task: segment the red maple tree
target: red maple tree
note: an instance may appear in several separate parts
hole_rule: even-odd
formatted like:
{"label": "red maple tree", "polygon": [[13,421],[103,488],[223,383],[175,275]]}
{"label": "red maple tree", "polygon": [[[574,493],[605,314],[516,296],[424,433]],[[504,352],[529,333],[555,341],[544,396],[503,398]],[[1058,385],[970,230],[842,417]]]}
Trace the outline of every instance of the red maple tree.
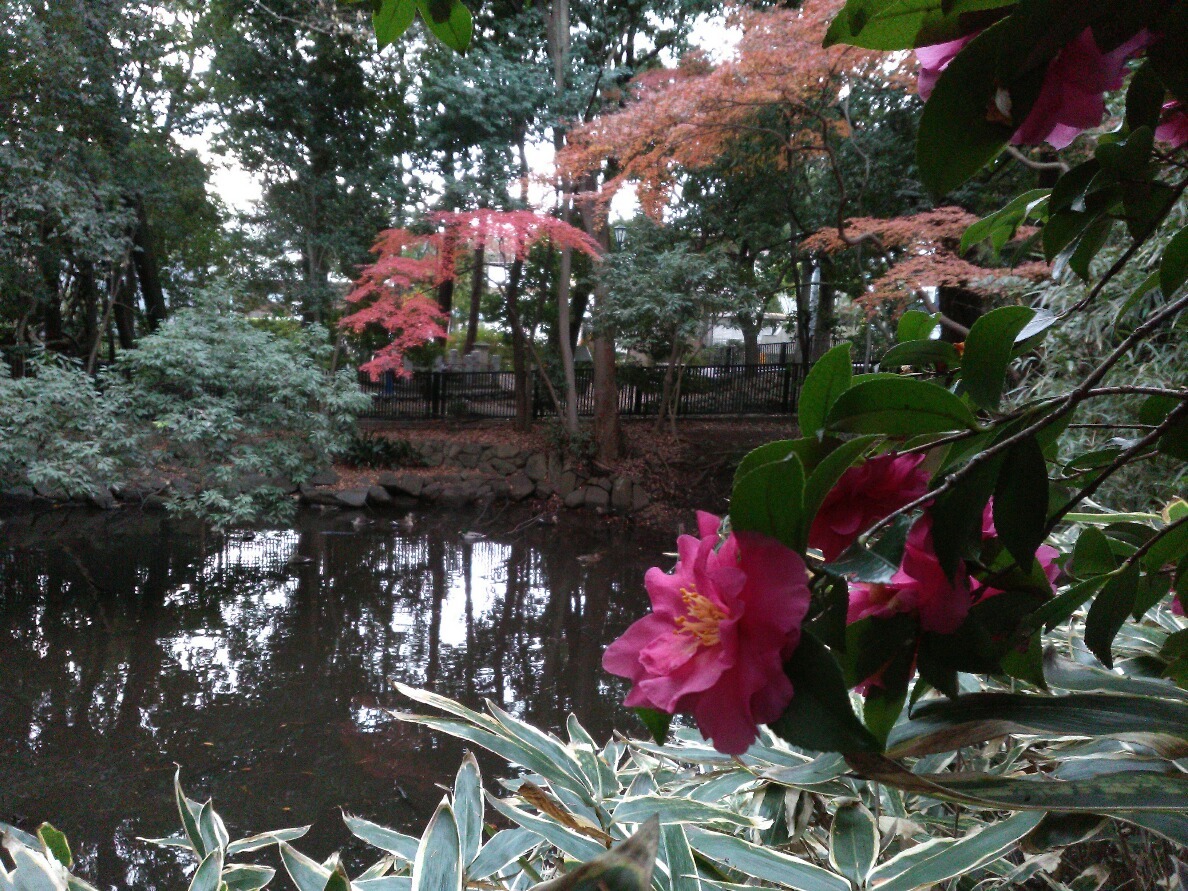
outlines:
{"label": "red maple tree", "polygon": [[388,371],[405,376],[404,355],[409,349],[445,337],[448,318],[431,294],[443,284],[457,279],[462,258],[481,247],[488,256],[502,257],[514,266],[508,290],[509,314],[515,328],[517,291],[523,264],[536,244],[547,241],[559,248],[569,247],[597,258],[601,253],[600,245],[580,230],[553,217],[533,211],[480,210],[461,212],[440,212],[429,215],[430,232],[422,234],[401,228],[381,231],[372,250],[378,259],[363,269],[345,300],[358,308],[341,319],[340,326],[357,334],[378,325],[392,340],[360,368],[376,380]]}

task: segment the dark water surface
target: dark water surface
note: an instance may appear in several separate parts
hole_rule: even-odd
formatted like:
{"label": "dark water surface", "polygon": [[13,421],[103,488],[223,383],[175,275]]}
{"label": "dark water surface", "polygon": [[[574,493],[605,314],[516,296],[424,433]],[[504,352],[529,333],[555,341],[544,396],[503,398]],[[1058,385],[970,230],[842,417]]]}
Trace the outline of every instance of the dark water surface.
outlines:
{"label": "dark water surface", "polygon": [[[320,860],[339,847],[355,869],[375,858],[347,841],[339,807],[418,834],[460,762],[460,743],[393,720],[383,708],[411,706],[392,690],[392,679],[428,688],[475,705],[488,697],[526,720],[557,730],[573,710],[598,740],[634,721],[619,705],[622,689],[600,671],[601,650],[647,607],[641,576],[664,548],[587,518],[582,525],[542,526],[469,544],[458,534],[476,520],[470,513],[419,515],[410,532],[377,515],[375,525],[358,528],[346,514],[304,514],[288,529],[218,535],[156,515],[127,511],[103,515],[60,510],[34,515],[6,515],[0,523],[0,819],[29,828],[48,819],[69,835],[82,875],[102,887],[183,888],[190,860],[139,842],[136,837],[170,835],[179,826],[170,791],[175,762],[192,799],[213,797],[234,838],[267,829],[313,823],[315,829],[296,846]],[[506,769],[500,761],[483,760],[489,788]],[[481,522],[484,529],[511,530],[518,517]]]}

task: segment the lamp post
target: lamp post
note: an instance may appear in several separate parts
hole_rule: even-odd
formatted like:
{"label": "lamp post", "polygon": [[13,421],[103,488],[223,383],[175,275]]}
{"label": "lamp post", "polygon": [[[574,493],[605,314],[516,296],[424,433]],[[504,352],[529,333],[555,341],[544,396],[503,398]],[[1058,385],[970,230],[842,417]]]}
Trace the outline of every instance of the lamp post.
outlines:
{"label": "lamp post", "polygon": [[620,222],[612,226],[612,233],[616,249],[621,251],[626,241],[627,233],[627,227],[624,223]]}

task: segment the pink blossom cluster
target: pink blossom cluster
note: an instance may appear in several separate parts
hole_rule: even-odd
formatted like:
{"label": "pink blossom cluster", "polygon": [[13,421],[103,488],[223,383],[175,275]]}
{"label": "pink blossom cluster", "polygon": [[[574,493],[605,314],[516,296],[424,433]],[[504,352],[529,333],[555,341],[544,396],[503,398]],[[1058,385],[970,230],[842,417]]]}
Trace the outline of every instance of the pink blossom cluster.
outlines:
{"label": "pink blossom cluster", "polygon": [[[1122,87],[1128,60],[1154,42],[1152,35],[1144,29],[1110,52],[1100,51],[1090,28],[1085,30],[1059,50],[1046,69],[1039,94],[1027,116],[1010,139],[1012,145],[1046,143],[1058,149],[1066,148],[1083,131],[1100,125],[1105,113],[1104,93]],[[950,42],[917,48],[915,52],[921,66],[918,79],[918,93],[924,100],[930,96],[941,74],[962,49],[978,35],[972,34]],[[1010,119],[1010,97],[1001,94],[995,98],[997,115]]]}

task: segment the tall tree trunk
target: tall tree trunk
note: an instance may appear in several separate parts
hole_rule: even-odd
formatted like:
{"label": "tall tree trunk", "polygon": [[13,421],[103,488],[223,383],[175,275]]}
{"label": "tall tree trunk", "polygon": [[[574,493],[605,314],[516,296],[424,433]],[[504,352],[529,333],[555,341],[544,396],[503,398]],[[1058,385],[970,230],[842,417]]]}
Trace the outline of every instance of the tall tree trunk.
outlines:
{"label": "tall tree trunk", "polygon": [[118,280],[113,300],[113,312],[119,345],[122,350],[132,349],[135,345],[135,323],[134,302],[136,287],[135,266],[129,257]]}
{"label": "tall tree trunk", "polygon": [[[558,319],[558,342],[565,385],[564,414],[564,427],[571,438],[576,437],[580,431],[577,410],[577,392],[573,345],[570,339],[570,288],[572,273],[572,249],[566,246],[561,253],[559,267],[559,275],[557,299]],[[563,200],[562,219],[568,223],[571,217],[568,196]]]}
{"label": "tall tree trunk", "polygon": [[524,331],[521,323],[518,302],[523,270],[523,261],[517,257],[512,264],[509,275],[507,289],[507,314],[512,336],[512,357],[514,381],[515,429],[522,432],[530,429],[532,421],[532,401]]}
{"label": "tall tree trunk", "polygon": [[41,273],[45,288],[45,293],[42,303],[42,313],[44,333],[44,341],[47,346],[59,344],[63,338],[64,329],[61,306],[61,281],[60,258],[57,251],[45,246],[40,257]]}
{"label": "tall tree trunk", "polygon": [[134,248],[133,255],[136,271],[145,305],[147,322],[150,331],[155,331],[168,315],[160,276],[158,256],[154,244],[154,240],[143,201],[138,198],[136,202],[137,222],[133,236]]}
{"label": "tall tree trunk", "polygon": [[474,348],[478,332],[480,304],[486,275],[485,266],[485,249],[481,245],[475,249],[474,254],[468,321],[463,353],[468,355]]}
{"label": "tall tree trunk", "polygon": [[84,359],[97,339],[99,329],[98,310],[98,299],[93,262],[88,260],[80,262],[77,273],[76,306],[83,323],[82,347],[78,351]]}
{"label": "tall tree trunk", "polygon": [[573,291],[570,306],[570,316],[569,337],[571,349],[575,351],[580,335],[581,327],[590,303],[591,294],[588,289],[578,289]]}
{"label": "tall tree trunk", "polygon": [[818,260],[811,277],[812,284],[816,292],[816,302],[814,318],[814,328],[811,360],[816,361],[830,349],[835,318],[835,291],[832,281],[828,260],[823,258]]}

